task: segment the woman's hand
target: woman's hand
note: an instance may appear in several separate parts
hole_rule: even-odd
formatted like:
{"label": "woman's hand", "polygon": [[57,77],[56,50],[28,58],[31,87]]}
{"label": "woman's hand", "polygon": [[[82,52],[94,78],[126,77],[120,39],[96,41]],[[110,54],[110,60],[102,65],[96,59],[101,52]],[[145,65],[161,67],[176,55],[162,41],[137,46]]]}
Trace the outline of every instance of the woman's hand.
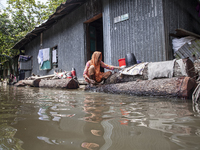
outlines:
{"label": "woman's hand", "polygon": [[94,81],[96,80],[89,79],[89,82],[93,84],[97,83]]}
{"label": "woman's hand", "polygon": [[117,66],[113,68],[116,69],[121,70],[121,68]]}

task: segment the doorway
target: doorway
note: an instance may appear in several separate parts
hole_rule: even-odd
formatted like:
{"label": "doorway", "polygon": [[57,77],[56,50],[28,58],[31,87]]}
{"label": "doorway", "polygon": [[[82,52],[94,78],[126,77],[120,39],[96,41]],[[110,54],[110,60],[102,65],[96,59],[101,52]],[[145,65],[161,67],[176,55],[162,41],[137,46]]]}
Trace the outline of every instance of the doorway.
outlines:
{"label": "doorway", "polygon": [[[103,25],[102,16],[98,17],[100,18],[96,17],[95,19],[91,19],[85,22],[86,24],[86,41],[87,61],[91,59],[91,57],[94,52],[94,51],[98,51],[102,52],[102,61],[104,61],[104,57],[103,40]],[[103,72],[103,69],[100,70]]]}

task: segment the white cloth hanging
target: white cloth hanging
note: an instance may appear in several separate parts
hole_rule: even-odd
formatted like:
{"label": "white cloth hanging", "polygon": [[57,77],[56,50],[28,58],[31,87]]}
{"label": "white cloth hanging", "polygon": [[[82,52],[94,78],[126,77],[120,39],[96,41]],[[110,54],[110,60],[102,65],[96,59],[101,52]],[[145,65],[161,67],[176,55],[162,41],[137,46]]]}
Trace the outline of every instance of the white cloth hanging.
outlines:
{"label": "white cloth hanging", "polygon": [[57,62],[56,57],[56,52],[57,54],[56,50],[53,50],[52,53],[52,62],[55,63]]}
{"label": "white cloth hanging", "polygon": [[49,56],[50,48],[47,48],[43,49],[43,62],[49,60]]}

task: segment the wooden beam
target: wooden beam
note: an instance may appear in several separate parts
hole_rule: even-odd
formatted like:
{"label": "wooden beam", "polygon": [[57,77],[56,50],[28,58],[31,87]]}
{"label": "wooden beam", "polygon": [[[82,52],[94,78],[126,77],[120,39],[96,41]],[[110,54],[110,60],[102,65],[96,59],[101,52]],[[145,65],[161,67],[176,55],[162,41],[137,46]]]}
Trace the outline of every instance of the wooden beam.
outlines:
{"label": "wooden beam", "polygon": [[85,24],[90,23],[102,17],[102,13],[99,14],[88,20],[84,22]]}
{"label": "wooden beam", "polygon": [[33,35],[36,36],[38,35],[34,33],[33,33],[28,33]]}

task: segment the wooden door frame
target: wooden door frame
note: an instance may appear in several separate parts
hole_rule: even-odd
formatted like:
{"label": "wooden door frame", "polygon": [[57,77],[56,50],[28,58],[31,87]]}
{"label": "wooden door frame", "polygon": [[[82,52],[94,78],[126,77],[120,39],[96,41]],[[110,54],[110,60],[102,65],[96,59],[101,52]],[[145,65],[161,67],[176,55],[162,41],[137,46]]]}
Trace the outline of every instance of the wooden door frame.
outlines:
{"label": "wooden door frame", "polygon": [[102,13],[99,14],[84,22],[84,23],[86,30],[85,29],[86,35],[86,58],[87,56],[86,61],[87,61],[91,59],[90,48],[90,41],[89,28],[89,24],[94,21],[100,18],[102,18]]}

